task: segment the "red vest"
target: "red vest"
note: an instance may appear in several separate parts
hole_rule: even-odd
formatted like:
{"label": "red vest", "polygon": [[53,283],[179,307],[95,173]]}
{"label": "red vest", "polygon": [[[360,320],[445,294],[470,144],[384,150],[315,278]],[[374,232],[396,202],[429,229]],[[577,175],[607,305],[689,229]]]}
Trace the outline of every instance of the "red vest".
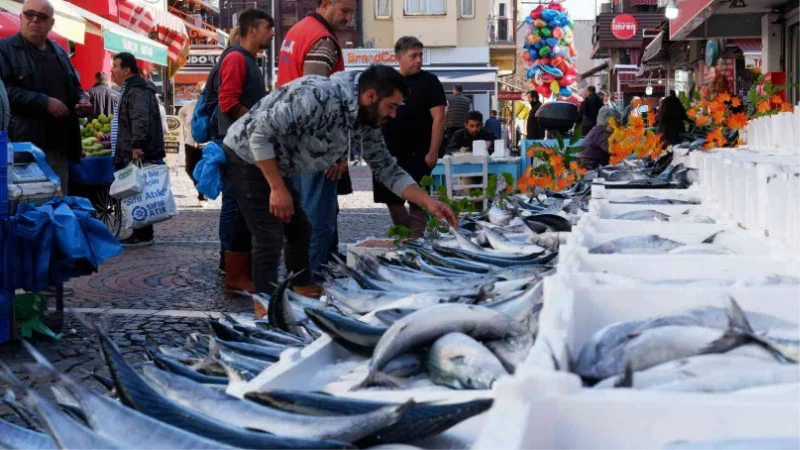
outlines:
{"label": "red vest", "polygon": [[[331,34],[327,27],[314,17],[309,16],[292,26],[282,42],[278,58],[278,74],[276,88],[303,76],[303,68],[305,57],[312,46],[321,38],[328,37],[338,44],[335,36]],[[344,70],[344,63],[341,48],[339,48],[339,59],[330,74]]]}

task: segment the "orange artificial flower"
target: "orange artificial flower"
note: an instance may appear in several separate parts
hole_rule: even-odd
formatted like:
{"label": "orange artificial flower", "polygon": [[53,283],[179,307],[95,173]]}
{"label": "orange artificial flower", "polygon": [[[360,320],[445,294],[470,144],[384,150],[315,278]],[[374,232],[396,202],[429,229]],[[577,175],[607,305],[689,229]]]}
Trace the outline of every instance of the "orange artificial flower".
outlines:
{"label": "orange artificial flower", "polygon": [[635,128],[643,128],[644,126],[644,122],[642,117],[640,116],[634,116],[629,118],[628,127]]}
{"label": "orange artificial flower", "polygon": [[727,127],[736,130],[740,130],[744,128],[748,121],[748,119],[745,113],[736,113],[738,114],[733,114],[728,118]]}
{"label": "orange artificial flower", "polygon": [[781,112],[793,112],[793,106],[789,103],[785,103],[781,104]]}
{"label": "orange artificial flower", "polygon": [[725,92],[722,93],[717,95],[715,99],[716,100],[723,102],[727,102],[727,101],[731,100],[731,96],[729,93]]}
{"label": "orange artificial flower", "polygon": [[550,165],[555,167],[559,167],[563,166],[563,157],[560,155],[555,155],[550,157]]}
{"label": "orange artificial flower", "polygon": [[758,113],[764,113],[770,110],[770,106],[767,100],[762,100],[757,103],[756,108],[756,109]]}
{"label": "orange artificial flower", "polygon": [[577,161],[571,161],[569,165],[569,169],[573,171],[577,170],[579,167],[579,165]]}
{"label": "orange artificial flower", "polygon": [[507,193],[511,193],[513,192],[513,188],[510,186],[506,186],[506,191]]}
{"label": "orange artificial flower", "polygon": [[725,110],[721,109],[716,109],[712,110],[711,115],[712,120],[716,123],[720,123],[724,121],[725,119]]}
{"label": "orange artificial flower", "polygon": [[774,94],[770,100],[770,102],[777,105],[780,105],[785,102],[783,100],[778,94]]}
{"label": "orange artificial flower", "polygon": [[526,154],[529,158],[533,158],[535,155],[535,151],[531,148],[532,149],[528,149],[528,152],[527,150]]}
{"label": "orange artificial flower", "polygon": [[695,119],[697,116],[697,111],[695,108],[691,108],[687,113],[687,116],[692,119]]}
{"label": "orange artificial flower", "polygon": [[553,150],[550,148],[544,148],[544,153],[550,156],[551,155],[553,155]]}
{"label": "orange artificial flower", "polygon": [[586,175],[588,173],[587,169],[583,168],[581,168],[577,170],[577,173],[581,175]]}
{"label": "orange artificial flower", "polygon": [[704,148],[708,149],[713,148],[720,148],[724,146],[727,141],[723,135],[721,129],[717,128],[708,133],[706,141]]}
{"label": "orange artificial flower", "polygon": [[569,182],[573,182],[577,179],[576,178],[574,174],[568,174],[566,178],[567,181]]}
{"label": "orange artificial flower", "polygon": [[701,98],[703,98],[704,99],[709,97],[710,95],[710,88],[707,86],[703,86],[700,90]]}
{"label": "orange artificial flower", "polygon": [[554,171],[554,175],[555,173],[556,177],[562,177],[560,176],[566,172],[566,171],[563,165],[556,165]]}
{"label": "orange artificial flower", "polygon": [[735,108],[738,108],[740,105],[741,107],[741,102],[739,98],[735,97],[731,99],[731,106]]}
{"label": "orange artificial flower", "polygon": [[710,122],[709,118],[706,116],[698,116],[696,120],[696,125],[700,127],[707,126]]}

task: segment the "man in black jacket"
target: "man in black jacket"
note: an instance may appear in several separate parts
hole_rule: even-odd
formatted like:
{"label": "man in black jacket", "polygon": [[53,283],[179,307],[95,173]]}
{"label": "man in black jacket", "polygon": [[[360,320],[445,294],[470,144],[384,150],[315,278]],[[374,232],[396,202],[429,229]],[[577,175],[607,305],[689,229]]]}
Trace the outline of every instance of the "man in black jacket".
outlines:
{"label": "man in black jacket", "polygon": [[496,138],[493,133],[482,127],[483,117],[481,112],[477,111],[471,111],[467,113],[464,128],[455,132],[448,142],[447,154],[462,153],[472,153],[472,143],[478,140],[482,140],[486,142],[487,153],[493,153],[493,142]]}
{"label": "man in black jacket", "polygon": [[603,101],[600,96],[596,93],[596,88],[593,86],[588,86],[586,90],[588,94],[581,104],[579,111],[579,119],[583,125],[582,131],[582,135],[586,136],[591,129],[595,127],[597,122],[597,117],[600,110],[604,105]]}
{"label": "man in black jacket", "polygon": [[78,118],[92,114],[92,106],[81,89],[77,74],[65,51],[46,38],[54,24],[54,8],[47,0],[28,0],[23,4],[20,16],[20,32],[13,36],[0,40],[0,78],[5,84],[10,105],[12,119],[9,128],[9,140],[14,141],[31,142],[46,153],[47,162],[61,180],[61,191],[66,195],[68,186],[69,161],[79,162],[82,149]]}
{"label": "man in black jacket", "polygon": [[[122,87],[122,95],[116,109],[112,123],[111,142],[114,153],[114,161],[118,170],[134,161],[153,164],[164,164],[165,153],[162,122],[156,95],[157,91],[153,83],[140,76],[140,71],[134,56],[129,53],[121,53],[113,56],[112,75],[113,81]],[[135,247],[153,244],[153,227],[151,225],[134,230],[132,236],[122,241],[122,246]]]}
{"label": "man in black jacket", "polygon": [[108,115],[113,114],[115,108],[120,99],[120,93],[110,88],[108,84],[107,75],[103,72],[97,72],[95,75],[95,83],[93,87],[87,91],[90,100],[93,106],[93,116]]}

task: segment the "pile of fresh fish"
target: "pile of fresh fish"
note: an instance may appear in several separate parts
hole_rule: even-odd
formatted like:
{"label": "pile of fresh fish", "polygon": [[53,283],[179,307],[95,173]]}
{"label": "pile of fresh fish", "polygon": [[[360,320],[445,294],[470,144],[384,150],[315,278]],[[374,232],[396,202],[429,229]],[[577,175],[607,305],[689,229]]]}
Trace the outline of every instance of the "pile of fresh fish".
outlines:
{"label": "pile of fresh fish", "polygon": [[603,183],[607,189],[686,189],[698,180],[698,173],[697,169],[687,168],[682,162],[671,166],[672,158],[672,152],[655,161],[640,161],[635,163],[630,161],[623,161],[614,165],[607,165],[596,170],[596,177],[604,179]]}
{"label": "pile of fresh fish", "polygon": [[800,368],[797,363],[800,358],[800,330],[797,323],[763,314],[743,311],[731,297],[728,308],[708,307],[692,309],[679,314],[654,317],[646,320],[616,322],[601,329],[584,345],[576,361],[571,362],[571,370],[597,389],[624,387],[636,389],[675,392],[733,393],[740,395],[771,394],[778,397],[797,394],[800,390]]}
{"label": "pile of fresh fish", "polygon": [[716,222],[713,218],[703,215],[690,214],[690,210],[678,215],[670,215],[650,209],[644,209],[618,214],[611,219],[620,220],[647,221],[677,223],[692,223],[715,224]]}
{"label": "pile of fresh fish", "polygon": [[697,244],[688,244],[672,238],[668,238],[653,234],[628,236],[617,238],[595,246],[589,249],[589,254],[692,254],[725,255],[736,254],[736,252],[727,246],[719,243],[724,241],[735,245],[735,241],[731,237],[733,233],[724,231],[720,231],[711,235]]}

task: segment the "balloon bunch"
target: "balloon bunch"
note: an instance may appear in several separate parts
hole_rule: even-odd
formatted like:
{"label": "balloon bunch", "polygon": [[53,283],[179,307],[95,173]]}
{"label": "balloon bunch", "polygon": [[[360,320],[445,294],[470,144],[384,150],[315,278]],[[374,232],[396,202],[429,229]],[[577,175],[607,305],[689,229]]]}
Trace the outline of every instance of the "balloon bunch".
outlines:
{"label": "balloon bunch", "polygon": [[531,79],[535,90],[546,98],[555,95],[570,97],[573,93],[572,85],[576,82],[578,74],[575,68],[575,61],[578,56],[574,45],[572,29],[574,25],[567,11],[557,2],[553,2],[548,5],[539,5],[524,19],[530,30],[525,39],[523,58],[527,63],[527,78]]}

